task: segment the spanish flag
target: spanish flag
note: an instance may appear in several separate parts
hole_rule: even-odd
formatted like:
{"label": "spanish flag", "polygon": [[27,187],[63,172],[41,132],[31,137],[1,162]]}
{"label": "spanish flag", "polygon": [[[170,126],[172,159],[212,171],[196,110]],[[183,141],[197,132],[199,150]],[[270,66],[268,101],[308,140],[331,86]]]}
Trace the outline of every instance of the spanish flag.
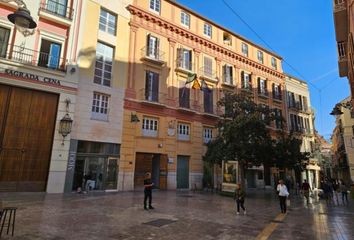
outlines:
{"label": "spanish flag", "polygon": [[197,90],[201,89],[201,84],[199,82],[197,78],[197,75],[195,73],[191,74],[193,73],[189,73],[187,79],[186,84],[192,83],[192,88],[195,89],[199,89]]}

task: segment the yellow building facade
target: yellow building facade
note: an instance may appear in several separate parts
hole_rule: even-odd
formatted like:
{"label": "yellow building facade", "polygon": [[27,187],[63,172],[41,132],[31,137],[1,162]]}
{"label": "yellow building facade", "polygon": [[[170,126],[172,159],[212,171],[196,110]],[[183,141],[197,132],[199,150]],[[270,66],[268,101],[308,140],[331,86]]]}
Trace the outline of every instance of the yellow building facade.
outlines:
{"label": "yellow building facade", "polygon": [[[135,0],[127,8],[131,15],[129,23],[129,45],[128,72],[125,93],[122,138],[120,156],[118,190],[129,190],[138,189],[143,186],[143,180],[145,172],[151,172],[154,184],[161,189],[188,189],[201,188],[203,184],[203,164],[202,157],[206,150],[206,145],[216,134],[215,125],[223,110],[217,107],[217,103],[223,96],[225,91],[248,93],[257,102],[278,109],[278,113],[285,117],[284,78],[281,63],[281,57],[226,29],[173,1],[165,0]],[[247,181],[248,185],[256,185],[260,179],[270,186],[270,169],[251,169]],[[279,123],[273,123],[272,129],[280,128]]]}
{"label": "yellow building facade", "polygon": [[332,136],[333,164],[333,174],[336,178],[344,180],[346,184],[353,183],[354,181],[354,138],[353,140],[354,135],[353,131],[354,121],[351,114],[351,110],[346,107],[352,98],[348,97],[335,106],[343,113],[336,115],[336,126],[333,132]]}
{"label": "yellow building facade", "polygon": [[65,191],[69,192],[79,190],[118,190],[120,148],[122,141],[124,89],[127,77],[129,41],[129,26],[130,14],[126,8],[131,1],[87,0],[83,2],[79,25],[77,26],[80,31],[78,42],[77,58],[78,68],[77,72],[78,78],[78,84],[77,99],[75,109],[75,118],[70,144],[70,152],[66,174]]}

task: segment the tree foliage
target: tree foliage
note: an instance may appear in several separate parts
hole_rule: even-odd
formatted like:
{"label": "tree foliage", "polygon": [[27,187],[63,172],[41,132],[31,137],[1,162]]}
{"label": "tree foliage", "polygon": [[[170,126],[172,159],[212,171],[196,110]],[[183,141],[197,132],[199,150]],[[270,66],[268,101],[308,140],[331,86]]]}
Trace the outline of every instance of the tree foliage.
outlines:
{"label": "tree foliage", "polygon": [[218,135],[213,141],[209,143],[207,151],[203,159],[207,162],[221,165],[222,161],[229,161],[234,160],[238,161],[241,177],[242,184],[244,184],[244,175],[245,171],[248,167],[261,165],[292,169],[303,167],[302,161],[306,158],[306,154],[300,153],[301,140],[288,133],[283,129],[278,130],[279,135],[274,140],[271,136],[271,131],[269,127],[272,121],[280,121],[283,128],[284,126],[284,119],[276,114],[276,111],[265,105],[255,103],[252,99],[247,96],[229,93],[225,93],[225,97],[218,102],[218,106],[224,108],[224,114],[218,123]]}

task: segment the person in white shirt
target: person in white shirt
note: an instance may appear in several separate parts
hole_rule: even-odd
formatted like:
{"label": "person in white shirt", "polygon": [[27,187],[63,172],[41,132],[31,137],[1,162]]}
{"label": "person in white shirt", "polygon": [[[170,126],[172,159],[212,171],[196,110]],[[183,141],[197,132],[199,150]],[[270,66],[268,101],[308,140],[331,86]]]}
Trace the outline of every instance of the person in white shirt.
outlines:
{"label": "person in white shirt", "polygon": [[286,213],[286,200],[289,195],[288,189],[287,188],[283,181],[284,180],[279,180],[279,183],[277,187],[277,191],[279,198],[281,211],[282,213]]}

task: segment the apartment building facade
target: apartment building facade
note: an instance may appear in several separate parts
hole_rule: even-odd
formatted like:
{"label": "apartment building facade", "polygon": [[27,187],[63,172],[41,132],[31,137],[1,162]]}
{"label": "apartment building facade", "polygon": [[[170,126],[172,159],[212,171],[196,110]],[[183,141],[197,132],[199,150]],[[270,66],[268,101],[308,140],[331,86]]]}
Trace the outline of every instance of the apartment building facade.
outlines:
{"label": "apartment building facade", "polygon": [[346,184],[353,183],[354,181],[354,127],[354,119],[352,118],[351,109],[344,107],[347,103],[351,101],[351,97],[348,97],[335,106],[340,110],[342,114],[336,115],[336,126],[333,131],[332,138],[332,146],[333,160],[332,169],[333,177],[344,180]]}
{"label": "apartment building facade", "polygon": [[301,180],[307,179],[312,188],[318,188],[319,184],[320,176],[320,171],[321,169],[318,162],[314,155],[315,149],[316,144],[315,143],[316,139],[314,123],[314,113],[311,107],[309,89],[307,83],[304,81],[289,75],[286,75],[285,79],[287,111],[287,116],[288,130],[297,136],[302,139],[301,152],[306,152],[310,153],[310,158],[306,167],[305,171],[302,172]]}
{"label": "apartment building facade", "polygon": [[59,1],[43,0],[39,1],[25,1],[27,7],[37,24],[37,28],[22,35],[6,18],[19,7],[13,3],[0,3],[0,42],[1,46],[0,65],[0,191],[34,191],[63,192],[69,151],[70,128],[64,129],[59,126],[66,121],[69,125],[74,118],[74,113],[78,83],[75,63],[76,41],[78,34],[77,22],[79,21],[81,0],[64,0]]}
{"label": "apartment building facade", "polygon": [[[135,0],[127,7],[131,15],[130,26],[128,79],[125,94],[122,138],[119,171],[118,190],[130,190],[142,188],[145,172],[151,172],[154,184],[161,189],[189,189],[202,187],[203,169],[202,157],[206,150],[206,145],[216,134],[215,125],[223,110],[217,107],[217,103],[223,96],[225,91],[249,94],[257,102],[278,109],[277,113],[285,117],[284,78],[281,63],[281,57],[222,27],[174,1],[166,0]],[[270,169],[250,168],[247,177],[248,187],[255,187],[260,182],[270,185]],[[228,182],[233,185],[240,177],[232,175],[223,179],[226,187]],[[281,127],[279,121],[270,126],[274,129]]]}
{"label": "apartment building facade", "polygon": [[354,43],[353,39],[354,25],[354,17],[353,0],[333,0],[333,7],[334,23],[336,36],[338,55],[338,65],[339,73],[340,77],[347,77],[350,86],[350,90],[352,98],[352,102],[353,106],[354,86]]}
{"label": "apartment building facade", "polygon": [[122,140],[124,91],[127,77],[129,42],[129,26],[130,14],[126,8],[131,1],[91,0],[84,0],[82,10],[80,24],[80,36],[78,42],[78,75],[79,79],[75,112],[75,119],[71,136],[69,162],[67,169],[65,188],[66,192],[82,189],[87,190],[117,190],[120,176],[120,155]]}

